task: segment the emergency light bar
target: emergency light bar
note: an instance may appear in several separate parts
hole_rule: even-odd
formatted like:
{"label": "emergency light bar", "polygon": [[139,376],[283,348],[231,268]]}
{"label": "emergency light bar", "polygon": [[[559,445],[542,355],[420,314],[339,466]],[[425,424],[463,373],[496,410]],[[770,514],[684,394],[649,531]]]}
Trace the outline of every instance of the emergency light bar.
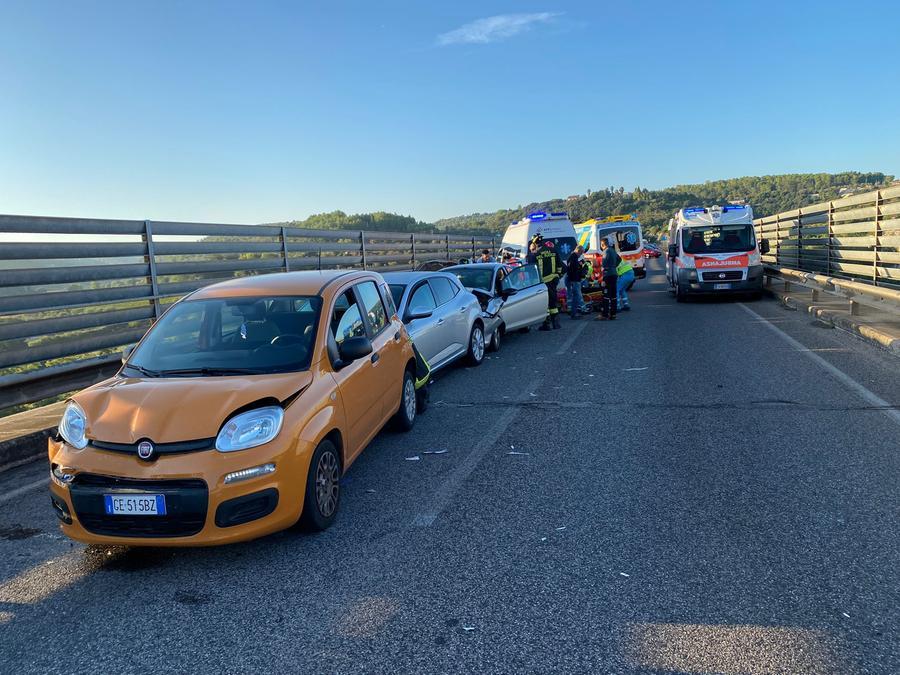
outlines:
{"label": "emergency light bar", "polygon": [[533,212],[527,216],[529,220],[541,220],[547,218],[547,214],[544,212]]}
{"label": "emergency light bar", "polygon": [[694,207],[690,208],[683,209],[685,214],[700,213],[707,213],[708,209],[704,207]]}
{"label": "emergency light bar", "polygon": [[744,205],[729,205],[722,208],[723,213],[724,212],[742,210],[746,210],[748,206]]}

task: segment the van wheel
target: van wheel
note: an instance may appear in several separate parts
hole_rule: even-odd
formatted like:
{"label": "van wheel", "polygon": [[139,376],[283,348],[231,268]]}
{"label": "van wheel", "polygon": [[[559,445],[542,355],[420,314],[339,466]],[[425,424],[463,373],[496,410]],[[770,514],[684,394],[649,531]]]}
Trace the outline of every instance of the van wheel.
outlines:
{"label": "van wheel", "polygon": [[304,505],[300,521],[305,528],[316,531],[322,531],[331,526],[336,516],[340,500],[340,476],[341,472],[339,455],[337,450],[331,441],[323,440],[316,449],[313,455],[307,475]]}
{"label": "van wheel", "polygon": [[470,334],[467,359],[470,366],[479,366],[483,361],[485,353],[485,339],[483,329],[480,324],[474,325]]}
{"label": "van wheel", "polygon": [[487,349],[491,352],[499,352],[501,344],[501,339],[502,327],[498,327],[494,332],[491,339]]}
{"label": "van wheel", "polygon": [[687,293],[679,283],[675,289],[675,295],[676,301],[681,303],[686,302],[687,298]]}
{"label": "van wheel", "polygon": [[413,427],[416,419],[418,402],[414,379],[412,373],[408,370],[404,372],[403,384],[400,407],[394,418],[395,426],[401,431],[410,431]]}

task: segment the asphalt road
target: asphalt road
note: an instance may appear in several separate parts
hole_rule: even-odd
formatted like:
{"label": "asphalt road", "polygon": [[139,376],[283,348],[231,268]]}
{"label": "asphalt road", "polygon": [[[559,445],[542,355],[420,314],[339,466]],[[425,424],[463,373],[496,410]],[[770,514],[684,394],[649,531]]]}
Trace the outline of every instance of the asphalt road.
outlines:
{"label": "asphalt road", "polygon": [[476,369],[452,368],[434,384],[433,406],[408,436],[385,431],[346,475],[340,520],[326,534],[285,533],[227,548],[185,550],[85,548],[60,536],[44,488],[13,492],[45,476],[37,464],[0,477],[0,672],[547,672],[900,672],[900,412],[900,360],[772,301],[675,303],[657,272],[635,286],[632,311],[613,323],[563,320],[563,331],[510,336],[500,353]]}

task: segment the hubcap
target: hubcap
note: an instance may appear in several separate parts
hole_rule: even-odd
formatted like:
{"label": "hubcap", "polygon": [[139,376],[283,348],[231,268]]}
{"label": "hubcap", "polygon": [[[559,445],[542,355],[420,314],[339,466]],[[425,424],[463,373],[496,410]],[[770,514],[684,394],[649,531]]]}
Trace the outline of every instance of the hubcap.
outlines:
{"label": "hubcap", "polygon": [[476,328],[473,332],[472,339],[472,353],[476,361],[480,361],[482,359],[484,352],[484,336],[483,332],[480,328]]}
{"label": "hubcap", "polygon": [[407,419],[411,421],[415,418],[416,410],[416,397],[414,384],[411,379],[406,379],[404,386],[404,403]]}
{"label": "hubcap", "polygon": [[335,511],[337,504],[339,486],[338,465],[337,459],[332,452],[326,451],[321,455],[316,468],[316,491],[317,503],[320,513],[326,517],[330,517]]}

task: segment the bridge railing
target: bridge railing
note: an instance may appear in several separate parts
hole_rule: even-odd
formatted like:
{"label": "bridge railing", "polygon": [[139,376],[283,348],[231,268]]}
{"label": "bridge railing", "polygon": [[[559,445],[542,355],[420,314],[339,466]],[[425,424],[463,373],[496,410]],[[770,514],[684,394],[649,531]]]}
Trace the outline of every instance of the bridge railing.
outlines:
{"label": "bridge railing", "polygon": [[755,225],[758,238],[768,238],[771,249],[769,255],[763,257],[763,262],[773,266],[896,289],[900,288],[900,186],[894,186],[777,214],[756,220]]}
{"label": "bridge railing", "polygon": [[451,261],[475,256],[483,247],[494,251],[496,243],[491,236],[408,233],[350,230],[323,230],[276,226],[34,217],[0,215],[0,233],[19,235],[0,243],[0,411],[78,389],[109,376],[118,369],[120,348],[137,341],[167,306],[197,288],[234,277],[276,272],[336,268],[363,268],[379,270],[408,270],[427,260]]}

